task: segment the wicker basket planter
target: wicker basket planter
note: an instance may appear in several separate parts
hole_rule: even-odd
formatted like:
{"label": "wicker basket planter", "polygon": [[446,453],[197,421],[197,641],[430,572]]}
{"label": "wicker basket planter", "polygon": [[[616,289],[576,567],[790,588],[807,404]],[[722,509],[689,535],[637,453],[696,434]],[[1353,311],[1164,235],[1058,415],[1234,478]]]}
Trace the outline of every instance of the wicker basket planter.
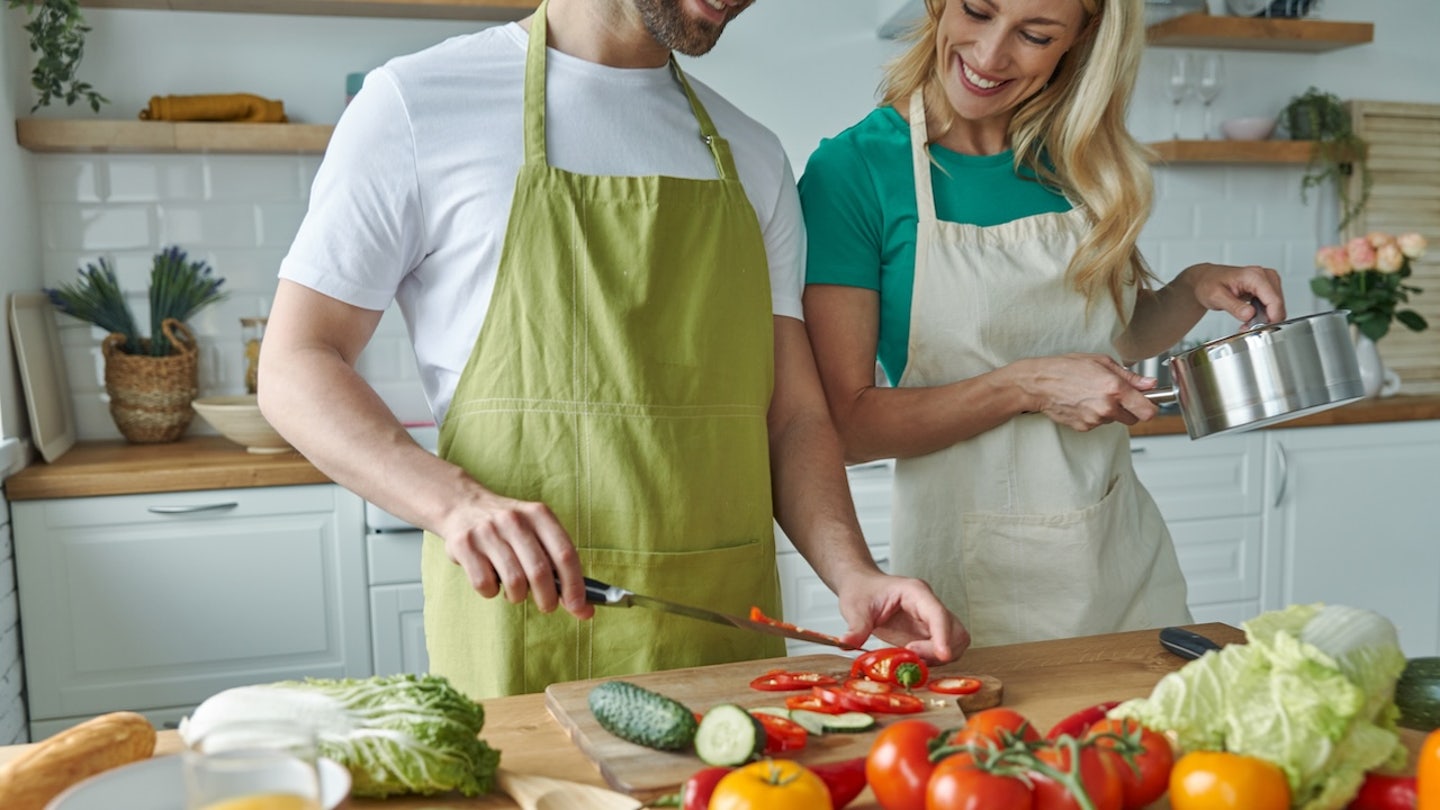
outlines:
{"label": "wicker basket planter", "polygon": [[[104,375],[110,413],[121,434],[131,443],[160,443],[176,441],[184,434],[195,414],[190,404],[198,394],[198,350],[195,337],[183,323],[174,319],[166,319],[162,324],[162,332],[179,351],[175,355],[159,356],[124,353],[125,336],[119,333],[111,333],[101,342],[105,365]],[[142,344],[148,346],[149,339],[142,339]]]}

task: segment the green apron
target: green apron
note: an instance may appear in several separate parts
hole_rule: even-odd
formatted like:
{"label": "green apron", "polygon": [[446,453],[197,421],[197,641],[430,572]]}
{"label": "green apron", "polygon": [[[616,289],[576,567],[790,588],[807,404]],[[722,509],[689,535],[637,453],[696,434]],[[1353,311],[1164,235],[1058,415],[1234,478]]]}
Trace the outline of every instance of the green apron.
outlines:
{"label": "green apron", "polygon": [[[768,263],[757,219],[739,178],[729,149],[672,59],[674,75],[688,99],[717,166],[718,180],[578,175],[547,165],[545,130],[546,3],[540,4],[530,31],[524,93],[525,162],[519,171],[492,303],[440,430],[439,454],[500,495],[547,504],[573,537],[585,574],[633,591],[741,615],[753,605],[779,616],[766,419],[773,385],[773,330]],[[431,669],[476,699],[542,690],[550,683],[784,655],[781,639],[639,608],[598,608],[593,621],[579,621],[561,609],[544,616],[533,605],[480,597],[435,535],[426,534],[422,557],[425,629]]]}

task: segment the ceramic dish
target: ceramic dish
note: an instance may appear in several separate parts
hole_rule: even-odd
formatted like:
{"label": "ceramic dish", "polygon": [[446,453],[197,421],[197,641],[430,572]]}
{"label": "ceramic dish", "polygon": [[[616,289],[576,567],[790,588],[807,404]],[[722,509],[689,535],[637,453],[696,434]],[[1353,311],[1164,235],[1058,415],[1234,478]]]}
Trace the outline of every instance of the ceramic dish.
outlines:
{"label": "ceramic dish", "polygon": [[[180,756],[172,755],[153,758],[102,773],[71,787],[56,797],[46,806],[45,810],[184,810],[186,802]],[[319,763],[323,807],[327,810],[334,810],[348,795],[351,783],[349,772],[337,762],[322,758]]]}

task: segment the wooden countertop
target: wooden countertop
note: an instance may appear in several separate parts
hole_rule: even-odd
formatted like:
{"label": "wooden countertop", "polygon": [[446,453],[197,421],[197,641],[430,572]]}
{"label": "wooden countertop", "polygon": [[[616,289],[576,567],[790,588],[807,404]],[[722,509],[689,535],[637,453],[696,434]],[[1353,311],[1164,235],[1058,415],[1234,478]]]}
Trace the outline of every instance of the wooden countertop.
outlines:
{"label": "wooden countertop", "polygon": [[[1074,711],[1097,702],[1146,696],[1161,677],[1186,663],[1160,647],[1156,631],[1150,630],[977,649],[966,652],[961,662],[936,669],[938,673],[966,671],[996,675],[1005,683],[1004,704],[1023,714],[1043,729]],[[544,707],[544,695],[536,694],[485,701],[487,720],[482,737],[501,752],[501,765],[509,771],[606,786],[598,771],[569,740]],[[383,807],[387,810],[420,810],[424,808],[516,808],[506,796],[491,796],[480,799],[454,797],[351,800],[342,805],[348,810]],[[1226,624],[1192,625],[1193,629],[1221,643],[1244,642],[1243,632]],[[162,731],[156,755],[175,753],[181,746],[175,731]],[[855,810],[879,810],[868,789],[851,807]],[[0,764],[19,753],[25,746],[0,746]],[[1408,730],[1403,733],[1414,754],[1424,736]],[[757,672],[766,668],[766,662],[756,662]]]}
{"label": "wooden countertop", "polygon": [[[286,485],[329,483],[329,479],[295,451],[272,455],[251,454],[228,440],[215,436],[196,436],[165,444],[129,444],[122,441],[80,442],[53,463],[35,462],[4,482],[9,500],[21,500]],[[1370,399],[1278,424],[1268,429],[1440,419],[1440,395],[1402,396],[1379,399]],[[1183,419],[1179,414],[1163,414],[1156,419],[1130,427],[1131,436],[1186,435]]]}
{"label": "wooden countertop", "polygon": [[[1267,427],[1261,430],[1307,427],[1440,419],[1440,395],[1398,395],[1381,399],[1367,399]],[[1182,416],[1178,413],[1164,413],[1155,419],[1129,427],[1131,436],[1186,435],[1186,430]]]}
{"label": "wooden countertop", "polygon": [[52,463],[35,462],[5,481],[5,493],[11,501],[38,499],[325,483],[331,482],[297,452],[252,455],[241,446],[219,436],[197,436],[170,443],[152,444],[132,444],[122,441],[80,442]]}

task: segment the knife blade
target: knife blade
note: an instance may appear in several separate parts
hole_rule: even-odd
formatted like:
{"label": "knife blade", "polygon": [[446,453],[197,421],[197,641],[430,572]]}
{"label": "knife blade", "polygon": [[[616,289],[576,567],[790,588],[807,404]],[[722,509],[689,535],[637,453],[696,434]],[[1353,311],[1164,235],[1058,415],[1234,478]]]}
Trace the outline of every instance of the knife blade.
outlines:
{"label": "knife blade", "polygon": [[794,628],[766,623],[638,593],[585,576],[586,598],[589,603],[599,606],[627,608],[637,606],[654,609],[708,622],[855,651],[863,651],[863,648],[845,644],[835,637],[798,627]]}

